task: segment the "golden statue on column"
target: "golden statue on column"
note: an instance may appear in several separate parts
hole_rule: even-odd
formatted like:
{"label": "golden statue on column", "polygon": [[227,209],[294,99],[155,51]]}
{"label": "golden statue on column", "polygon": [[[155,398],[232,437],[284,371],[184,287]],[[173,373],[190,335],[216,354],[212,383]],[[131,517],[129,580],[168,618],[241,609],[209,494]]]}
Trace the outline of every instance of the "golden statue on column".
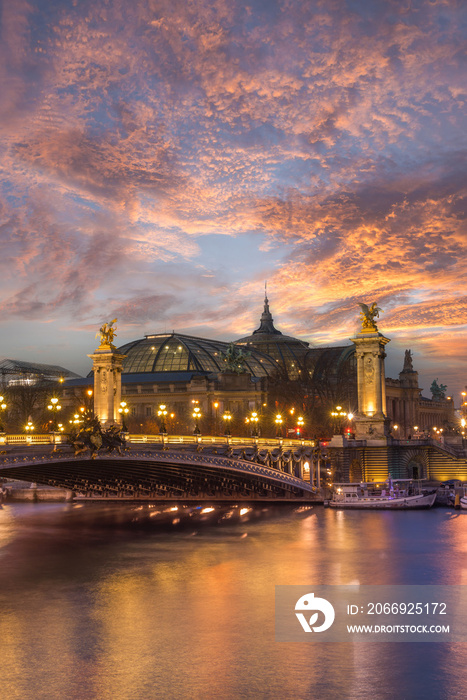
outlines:
{"label": "golden statue on column", "polygon": [[121,398],[121,377],[124,355],[112,344],[116,335],[115,318],[111,321],[104,323],[96,335],[100,340],[100,345],[90,357],[93,361],[94,387],[94,412],[104,427],[108,427],[121,421],[119,410]]}
{"label": "golden statue on column", "polygon": [[377,332],[378,330],[376,323],[374,319],[377,317],[379,318],[379,312],[384,310],[378,307],[376,302],[374,302],[369,306],[363,303],[359,303],[361,310],[360,314],[362,323],[362,327],[360,332]]}
{"label": "golden statue on column", "polygon": [[118,319],[113,319],[112,321],[104,323],[100,328],[98,334],[97,332],[95,338],[100,337],[101,345],[108,345],[113,347],[113,341],[116,334],[116,327],[117,326],[113,327],[117,320]]}

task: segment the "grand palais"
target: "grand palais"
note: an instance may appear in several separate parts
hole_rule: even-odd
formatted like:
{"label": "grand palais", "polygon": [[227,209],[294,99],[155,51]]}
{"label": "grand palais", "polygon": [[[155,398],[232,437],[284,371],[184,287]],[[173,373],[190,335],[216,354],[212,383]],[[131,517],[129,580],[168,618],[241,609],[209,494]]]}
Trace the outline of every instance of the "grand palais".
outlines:
{"label": "grand palais", "polygon": [[[284,435],[304,434],[314,438],[327,431],[351,430],[351,423],[345,417],[338,426],[330,420],[330,415],[339,405],[344,413],[355,413],[357,406],[357,380],[355,345],[351,343],[329,347],[312,347],[304,340],[286,335],[275,327],[266,295],[258,328],[251,333],[230,343],[173,332],[150,334],[121,346],[116,350],[124,356],[122,374],[122,397],[128,408],[128,423],[131,431],[157,431],[159,406],[167,407],[167,429],[173,433],[191,432],[193,428],[192,410],[197,406],[201,415],[200,428],[205,434],[223,432],[223,415],[231,414],[231,430],[244,435],[248,430],[248,418],[254,410],[259,416],[259,430],[270,434],[277,428],[273,422],[279,412],[284,418],[280,428]],[[454,421],[454,403],[449,397],[424,397],[418,383],[418,372],[406,361],[397,379],[386,378],[386,411],[395,437],[406,438],[416,430],[431,431],[434,426],[447,426]],[[89,399],[93,385],[92,371],[84,378],[61,367],[5,360],[0,365],[4,387],[16,383],[43,381],[60,391],[62,405],[72,411]],[[304,427],[296,425],[299,417],[303,417]]]}

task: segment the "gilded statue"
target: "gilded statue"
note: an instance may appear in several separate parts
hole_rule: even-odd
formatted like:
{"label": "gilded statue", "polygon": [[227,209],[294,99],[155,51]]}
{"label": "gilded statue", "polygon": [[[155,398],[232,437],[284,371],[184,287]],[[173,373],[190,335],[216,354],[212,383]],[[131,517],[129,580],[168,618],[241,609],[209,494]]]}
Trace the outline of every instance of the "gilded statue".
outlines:
{"label": "gilded statue", "polygon": [[361,331],[366,332],[373,332],[378,330],[376,323],[374,319],[379,316],[379,312],[384,310],[378,307],[376,302],[373,302],[370,307],[363,303],[359,303],[361,310],[360,314],[362,322],[362,326]]}
{"label": "gilded statue", "polygon": [[96,338],[100,336],[101,345],[112,345],[114,338],[116,335],[116,327],[113,327],[117,320],[118,319],[113,319],[112,321],[104,323],[101,327],[99,331],[100,332],[96,334]]}

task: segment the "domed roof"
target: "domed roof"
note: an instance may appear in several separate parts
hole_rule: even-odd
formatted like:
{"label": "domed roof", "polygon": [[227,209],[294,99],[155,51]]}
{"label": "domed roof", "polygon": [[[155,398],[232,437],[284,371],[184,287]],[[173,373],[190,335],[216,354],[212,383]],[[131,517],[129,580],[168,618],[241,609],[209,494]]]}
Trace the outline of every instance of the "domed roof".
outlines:
{"label": "domed roof", "polygon": [[246,345],[250,351],[256,349],[272,357],[277,364],[285,371],[289,379],[293,380],[300,378],[303,371],[305,358],[309,350],[309,343],[300,339],[285,335],[280,331],[275,328],[272,316],[269,309],[269,301],[265,294],[264,308],[260,321],[260,326],[250,335],[235,341],[237,345]]}
{"label": "domed roof", "polygon": [[[123,362],[123,374],[167,372],[184,372],[189,371],[201,373],[221,372],[225,367],[223,356],[227,353],[230,344],[225,342],[194,337],[173,332],[169,334],[147,335],[143,338],[126,344],[117,349],[126,356]],[[263,377],[273,375],[278,369],[272,358],[251,348],[251,355],[245,360],[245,369],[254,377]]]}

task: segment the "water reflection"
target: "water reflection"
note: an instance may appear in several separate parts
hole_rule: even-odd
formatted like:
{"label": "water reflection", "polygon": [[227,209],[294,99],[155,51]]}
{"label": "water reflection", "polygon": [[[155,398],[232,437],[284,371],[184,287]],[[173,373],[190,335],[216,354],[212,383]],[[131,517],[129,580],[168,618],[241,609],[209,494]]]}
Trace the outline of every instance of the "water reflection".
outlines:
{"label": "water reflection", "polygon": [[[279,584],[347,584],[462,583],[464,576],[467,520],[452,517],[447,510],[393,513],[338,512],[316,507],[310,510],[257,508],[241,513],[241,507],[177,509],[168,507],[30,504],[7,506],[0,513],[0,634],[2,654],[2,697],[118,700],[132,698],[328,698],[460,697],[464,691],[462,675],[449,672],[450,644],[279,644],[274,641],[274,585]],[[452,650],[457,664],[465,661],[462,644]]]}

